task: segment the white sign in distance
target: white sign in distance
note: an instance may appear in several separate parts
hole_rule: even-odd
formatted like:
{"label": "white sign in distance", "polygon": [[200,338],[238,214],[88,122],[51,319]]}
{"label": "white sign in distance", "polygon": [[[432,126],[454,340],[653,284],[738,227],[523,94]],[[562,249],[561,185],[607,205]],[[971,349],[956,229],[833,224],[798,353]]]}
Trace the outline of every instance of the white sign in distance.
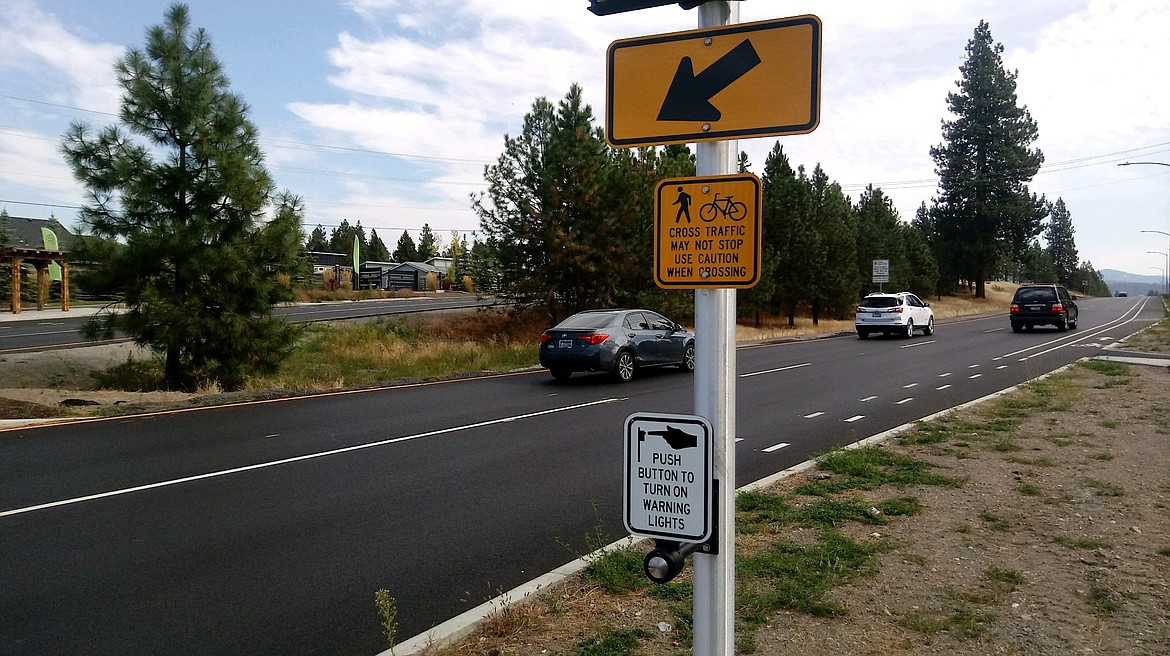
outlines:
{"label": "white sign in distance", "polygon": [[877,283],[889,283],[889,259],[876,259],[872,261],[873,278],[872,282]]}
{"label": "white sign in distance", "polygon": [[625,452],[624,520],[627,531],[635,536],[698,543],[708,542],[712,535],[713,459],[713,431],[708,421],[700,416],[634,413],[625,421]]}

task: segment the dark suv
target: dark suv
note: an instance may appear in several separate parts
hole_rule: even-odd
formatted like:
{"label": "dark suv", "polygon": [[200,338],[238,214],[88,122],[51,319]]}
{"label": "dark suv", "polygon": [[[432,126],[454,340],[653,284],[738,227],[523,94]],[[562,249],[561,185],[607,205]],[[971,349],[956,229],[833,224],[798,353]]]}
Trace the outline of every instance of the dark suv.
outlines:
{"label": "dark suv", "polygon": [[1037,325],[1054,325],[1059,332],[1077,328],[1079,310],[1075,302],[1077,297],[1070,294],[1064,286],[1056,284],[1029,284],[1018,287],[1010,306],[1010,320],[1012,330],[1017,333]]}

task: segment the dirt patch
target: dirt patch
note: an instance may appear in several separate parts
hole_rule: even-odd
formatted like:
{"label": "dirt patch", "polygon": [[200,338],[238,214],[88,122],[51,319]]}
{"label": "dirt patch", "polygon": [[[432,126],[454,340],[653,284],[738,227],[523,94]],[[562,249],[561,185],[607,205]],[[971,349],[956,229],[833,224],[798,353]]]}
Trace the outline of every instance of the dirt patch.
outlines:
{"label": "dirt patch", "polygon": [[91,373],[125,362],[130,358],[140,359],[148,357],[146,351],[129,343],[2,355],[0,361],[0,419],[18,419],[93,415],[109,411],[104,409],[131,406],[139,409],[188,402],[197,395],[175,392],[131,392],[97,389]]}

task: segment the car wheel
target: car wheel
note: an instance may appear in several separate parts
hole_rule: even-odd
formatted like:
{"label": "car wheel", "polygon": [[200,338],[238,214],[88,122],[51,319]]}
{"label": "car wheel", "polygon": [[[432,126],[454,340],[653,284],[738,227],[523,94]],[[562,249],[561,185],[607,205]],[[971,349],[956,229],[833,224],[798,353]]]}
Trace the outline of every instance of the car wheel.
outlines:
{"label": "car wheel", "polygon": [[1076,330],[1078,326],[1079,317],[1077,318],[1072,320],[1069,324],[1069,328],[1072,330]]}
{"label": "car wheel", "polygon": [[934,321],[934,317],[929,317],[928,322],[924,330],[924,335],[928,336],[933,335],[935,330]]}
{"label": "car wheel", "polygon": [[1013,332],[1018,333],[1022,332],[1024,328],[1022,324],[1012,323],[1011,328]]}
{"label": "car wheel", "polygon": [[568,369],[555,368],[550,370],[552,376],[555,380],[562,381],[569,379],[572,374],[572,371]]}
{"label": "car wheel", "polygon": [[859,339],[865,340],[869,335],[868,331],[862,330],[858,330],[857,333]]}
{"label": "car wheel", "polygon": [[1068,328],[1067,318],[1061,317],[1063,318],[1058,319],[1056,323],[1056,327],[1059,332],[1067,332]]}
{"label": "car wheel", "polygon": [[614,377],[620,382],[624,383],[629,382],[633,379],[636,366],[635,360],[632,354],[628,351],[623,351],[618,354],[613,372]]}
{"label": "car wheel", "polygon": [[908,320],[907,324],[904,331],[904,338],[913,338],[915,329],[914,325],[913,320]]}
{"label": "car wheel", "polygon": [[680,369],[687,372],[693,372],[695,369],[695,348],[693,344],[688,344],[684,350],[683,358],[679,364]]}

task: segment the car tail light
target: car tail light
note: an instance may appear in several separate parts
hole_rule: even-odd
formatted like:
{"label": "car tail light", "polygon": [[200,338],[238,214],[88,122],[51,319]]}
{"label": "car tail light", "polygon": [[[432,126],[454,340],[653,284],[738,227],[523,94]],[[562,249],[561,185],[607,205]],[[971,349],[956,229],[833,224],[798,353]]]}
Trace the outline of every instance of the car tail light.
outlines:
{"label": "car tail light", "polygon": [[553,337],[546,332],[541,334],[540,339],[540,344],[543,344],[549,340]]}
{"label": "car tail light", "polygon": [[1010,305],[1009,312],[1012,313],[1016,313],[1020,312],[1020,308],[1016,303],[1015,305],[1014,303]]}
{"label": "car tail light", "polygon": [[1052,306],[1051,311],[1056,312],[1061,312],[1065,310],[1061,304],[1056,304]]}
{"label": "car tail light", "polygon": [[900,306],[892,308],[890,308],[885,311],[890,312],[897,313],[901,313],[904,311],[904,307]]}
{"label": "car tail light", "polygon": [[600,344],[605,341],[609,338],[608,334],[595,333],[590,335],[585,336],[581,339],[590,345],[595,345]]}

